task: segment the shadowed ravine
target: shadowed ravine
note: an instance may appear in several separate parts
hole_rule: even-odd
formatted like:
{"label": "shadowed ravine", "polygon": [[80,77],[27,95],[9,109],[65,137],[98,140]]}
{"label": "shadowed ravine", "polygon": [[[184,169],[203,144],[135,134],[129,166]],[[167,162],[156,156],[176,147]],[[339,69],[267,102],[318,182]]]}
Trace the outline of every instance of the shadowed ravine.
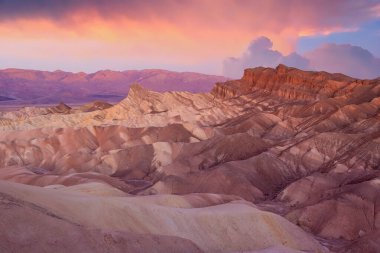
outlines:
{"label": "shadowed ravine", "polygon": [[[308,72],[280,65],[276,69],[266,68],[246,69],[242,79],[216,84],[210,93],[168,92],[162,93],[150,91],[138,85],[132,86],[127,97],[115,106],[99,102],[73,109],[63,104],[47,108],[28,107],[17,111],[0,113],[0,180],[0,216],[0,231],[10,231],[0,234],[0,252],[105,252],[123,252],[128,245],[128,252],[373,252],[380,247],[380,80],[360,80],[342,75],[323,72]],[[20,230],[21,224],[29,229]]]}

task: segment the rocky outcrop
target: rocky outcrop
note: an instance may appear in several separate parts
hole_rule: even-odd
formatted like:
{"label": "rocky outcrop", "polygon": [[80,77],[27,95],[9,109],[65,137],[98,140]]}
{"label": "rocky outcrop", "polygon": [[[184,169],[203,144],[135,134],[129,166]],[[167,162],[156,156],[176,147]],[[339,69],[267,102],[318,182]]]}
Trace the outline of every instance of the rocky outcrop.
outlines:
{"label": "rocky outcrop", "polygon": [[[355,95],[363,92],[369,95],[367,90],[371,89],[379,83],[377,80],[359,80],[340,74],[333,74],[322,72],[303,71],[283,65],[279,65],[276,69],[266,68],[261,67],[250,69],[246,69],[241,80],[229,81],[223,83],[219,83],[213,88],[212,92],[215,96],[223,98],[235,97],[256,91],[265,92],[283,99],[291,100],[312,101],[338,97],[341,96],[345,97]],[[378,87],[376,93],[378,96]]]}
{"label": "rocky outcrop", "polygon": [[86,104],[80,107],[79,110],[83,112],[89,112],[94,111],[107,109],[112,107],[112,104],[103,101],[99,101],[98,99],[98,101],[94,101]]}

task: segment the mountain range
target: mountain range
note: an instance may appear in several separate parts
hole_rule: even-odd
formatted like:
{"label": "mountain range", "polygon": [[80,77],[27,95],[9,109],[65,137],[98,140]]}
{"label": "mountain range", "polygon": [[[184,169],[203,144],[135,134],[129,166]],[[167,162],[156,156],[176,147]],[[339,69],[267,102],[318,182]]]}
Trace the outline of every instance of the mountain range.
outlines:
{"label": "mountain range", "polygon": [[156,69],[119,71],[103,70],[90,74],[59,71],[53,71],[55,72],[15,69],[0,70],[0,105],[54,104],[60,102],[73,103],[77,103],[89,102],[93,100],[102,100],[110,102],[117,102],[125,97],[128,93],[130,85],[134,83],[138,83],[149,89],[157,91],[179,91],[208,92],[213,86],[215,82],[224,81],[228,79],[224,77],[188,72],[176,72]]}

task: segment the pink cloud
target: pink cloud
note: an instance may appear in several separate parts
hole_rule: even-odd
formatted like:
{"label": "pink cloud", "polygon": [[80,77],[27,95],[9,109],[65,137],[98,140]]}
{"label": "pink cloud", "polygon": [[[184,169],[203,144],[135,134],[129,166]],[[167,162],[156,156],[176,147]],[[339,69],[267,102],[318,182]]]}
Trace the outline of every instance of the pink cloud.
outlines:
{"label": "pink cloud", "polygon": [[245,53],[238,57],[232,57],[225,59],[223,67],[223,74],[229,77],[237,78],[241,77],[244,69],[247,68],[260,66],[269,67],[274,67],[281,63],[293,67],[299,68],[305,70],[309,70],[326,71],[336,73],[342,73],[356,78],[369,79],[375,78],[380,76],[380,58],[375,57],[372,53],[365,49],[358,46],[354,46],[349,44],[335,44],[331,43],[323,45],[302,55],[295,52],[285,55],[273,49],[271,40],[265,37],[261,37],[251,42]]}
{"label": "pink cloud", "polygon": [[349,44],[337,45],[339,44],[325,44],[320,47],[313,50],[304,55],[310,60],[310,67],[317,70],[322,70],[346,74],[357,78],[370,79],[375,78],[380,76],[380,58],[375,57],[371,52],[358,46],[354,46]]}
{"label": "pink cloud", "polygon": [[[47,68],[50,64],[52,69],[63,65],[66,70],[77,71],[95,71],[98,67],[111,66],[118,69],[130,68],[134,66],[155,67],[172,66],[176,70],[192,70],[218,74],[222,71],[220,62],[228,55],[239,55],[251,38],[263,35],[270,38],[274,44],[272,49],[286,55],[294,51],[295,44],[299,36],[305,34],[323,34],[350,29],[354,29],[362,23],[377,17],[378,4],[373,1],[334,0],[302,1],[297,0],[279,1],[222,0],[218,1],[198,0],[154,0],[149,1],[131,0],[85,0],[81,1],[71,0],[60,1],[44,0],[0,0],[0,59],[18,59],[19,65],[11,66],[0,65],[0,67],[23,67],[22,63],[35,68]],[[83,68],[77,70],[78,60]]]}
{"label": "pink cloud", "polygon": [[259,37],[251,42],[247,49],[241,57],[231,57],[226,59],[223,64],[223,74],[228,77],[239,78],[242,74],[244,69],[247,68],[262,66],[265,67],[274,67],[281,63],[286,64],[286,65],[303,69],[309,69],[309,60],[298,54],[294,52],[288,55],[284,55],[278,51],[273,49],[273,43],[269,38],[265,37]]}

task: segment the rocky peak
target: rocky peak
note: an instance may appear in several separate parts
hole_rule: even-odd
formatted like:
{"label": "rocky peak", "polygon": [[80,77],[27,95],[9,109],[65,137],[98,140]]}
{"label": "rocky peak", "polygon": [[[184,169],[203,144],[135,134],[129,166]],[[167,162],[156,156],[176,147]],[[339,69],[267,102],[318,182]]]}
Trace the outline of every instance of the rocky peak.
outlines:
{"label": "rocky peak", "polygon": [[128,96],[119,103],[116,107],[126,108],[138,110],[142,112],[149,112],[153,110],[154,112],[156,107],[160,107],[161,104],[162,106],[163,94],[165,93],[160,93],[149,90],[145,88],[141,85],[137,83],[130,85],[130,89],[128,93]]}
{"label": "rocky peak", "polygon": [[135,83],[131,85],[129,90],[128,95],[123,101],[132,101],[136,102],[141,101],[148,98],[150,95],[150,93],[155,93],[155,92],[148,90],[141,85],[137,83]]}
{"label": "rocky peak", "polygon": [[286,73],[288,69],[288,68],[287,66],[283,64],[279,64],[276,68],[277,75],[278,74],[286,74]]}

